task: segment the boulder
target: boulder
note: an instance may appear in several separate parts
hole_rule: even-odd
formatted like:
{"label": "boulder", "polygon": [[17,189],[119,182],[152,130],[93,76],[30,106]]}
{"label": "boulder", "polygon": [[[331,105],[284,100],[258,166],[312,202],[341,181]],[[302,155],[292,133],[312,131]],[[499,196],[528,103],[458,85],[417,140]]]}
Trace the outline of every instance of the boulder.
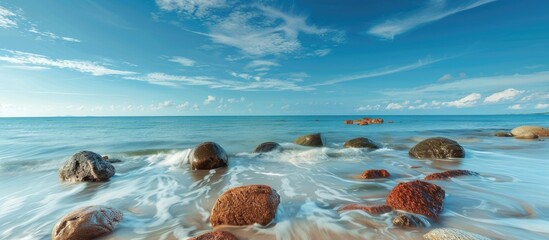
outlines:
{"label": "boulder", "polygon": [[355,138],[347,141],[344,143],[344,147],[347,148],[362,148],[375,149],[379,149],[380,147],[379,145],[367,138],[361,137],[357,138]]}
{"label": "boulder", "polygon": [[445,191],[440,187],[434,184],[433,184],[417,180],[409,182],[400,183],[392,189],[386,199],[386,204],[394,209],[398,209],[427,216],[428,218],[437,219],[439,214],[443,208],[443,203],[445,196]]}
{"label": "boulder", "polygon": [[282,146],[279,144],[275,142],[265,142],[260,144],[255,148],[254,153],[261,153],[275,151],[279,152],[282,151]]}
{"label": "boulder", "polygon": [[297,138],[294,142],[296,144],[304,146],[318,147],[322,147],[324,145],[320,133],[316,133],[316,134],[305,135]]}
{"label": "boulder", "polygon": [[338,209],[339,212],[354,210],[361,210],[366,212],[372,215],[377,215],[385,213],[392,211],[392,208],[386,205],[373,205],[353,204],[347,204]]}
{"label": "boulder", "polygon": [[549,137],[549,128],[545,128],[540,126],[520,126],[520,127],[513,128],[511,132],[513,136],[519,136],[524,135],[530,133],[532,133],[540,137]]}
{"label": "boulder", "polygon": [[453,177],[466,176],[476,176],[480,175],[476,172],[465,170],[451,170],[443,172],[430,174],[425,177],[424,179],[427,180],[446,180]]}
{"label": "boulder", "polygon": [[268,225],[275,217],[277,208],[280,202],[280,197],[277,192],[270,187],[265,185],[247,185],[249,186],[244,186],[232,188],[225,192],[217,199],[211,212],[210,220],[211,226],[226,225],[234,225],[238,226],[247,225],[251,225],[257,223],[261,225]]}
{"label": "boulder", "polygon": [[104,159],[100,155],[90,151],[82,151],[75,154],[68,160],[64,164],[59,171],[59,178],[63,181],[73,181],[77,182],[84,181],[106,181],[115,174],[115,169],[113,165],[107,161],[103,160]]}
{"label": "boulder", "polygon": [[57,222],[52,232],[52,240],[73,240],[94,239],[112,232],[117,224],[122,220],[123,216],[121,211],[110,207],[100,206],[88,206],[72,211]]}
{"label": "boulder", "polygon": [[193,150],[191,154],[191,166],[193,170],[205,170],[217,168],[222,167],[226,167],[228,160],[228,156],[223,148],[219,145],[213,142],[205,142],[196,146]]}
{"label": "boulder", "polygon": [[515,135],[513,136],[517,139],[538,139],[539,137],[539,136],[531,132],[527,133],[524,133],[520,135]]}
{"label": "boulder", "polygon": [[427,222],[420,217],[407,213],[400,213],[392,219],[393,226],[394,225],[400,227],[426,227],[429,223]]}
{"label": "boulder", "polygon": [[228,232],[224,231],[216,231],[214,232],[209,232],[196,237],[191,238],[188,240],[238,240],[234,235]]}
{"label": "boulder", "polygon": [[389,172],[388,171],[384,169],[379,169],[381,170],[367,170],[362,173],[360,177],[360,178],[365,179],[370,179],[385,178],[389,178],[390,176]]}
{"label": "boulder", "polygon": [[507,132],[496,132],[494,135],[494,136],[499,137],[512,137],[513,135],[511,133]]}
{"label": "boulder", "polygon": [[489,238],[473,233],[453,228],[438,228],[430,231],[424,235],[423,234],[423,239],[428,240],[490,240]]}
{"label": "boulder", "polygon": [[462,158],[465,156],[465,152],[462,146],[460,146],[457,142],[447,138],[439,137],[431,138],[422,141],[409,150],[409,156],[413,158],[422,159],[437,159],[458,158]]}

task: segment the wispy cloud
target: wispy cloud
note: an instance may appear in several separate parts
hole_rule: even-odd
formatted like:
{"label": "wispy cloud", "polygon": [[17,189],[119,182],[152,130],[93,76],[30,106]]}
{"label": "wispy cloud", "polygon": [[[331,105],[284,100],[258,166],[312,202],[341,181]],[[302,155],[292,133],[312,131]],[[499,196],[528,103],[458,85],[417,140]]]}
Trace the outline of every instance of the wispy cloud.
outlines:
{"label": "wispy cloud", "polygon": [[1,6],[0,7],[0,27],[4,28],[8,28],[17,27],[17,23],[15,19],[15,18],[17,15],[13,12]]}
{"label": "wispy cloud", "polygon": [[62,40],[70,42],[75,42],[77,43],[82,42],[78,39],[75,39],[75,38],[59,36],[51,32],[44,32],[40,31],[34,26],[32,26],[28,31],[32,33],[39,35],[37,36],[48,38],[54,40]]}
{"label": "wispy cloud", "polygon": [[509,88],[500,92],[493,93],[493,94],[489,96],[484,99],[484,103],[495,103],[508,100],[512,100],[513,99],[517,96],[525,92],[526,91],[520,91],[513,88]]}
{"label": "wispy cloud", "polygon": [[156,104],[152,104],[150,107],[151,110],[156,111],[164,109],[170,107],[175,106],[175,104],[174,102],[170,100],[167,100]]}
{"label": "wispy cloud", "polygon": [[162,9],[168,11],[176,11],[184,14],[191,17],[195,17],[200,18],[209,15],[210,11],[217,9],[223,8],[227,6],[226,0],[156,0],[157,5]]}
{"label": "wispy cloud", "polygon": [[447,102],[443,102],[442,105],[446,106],[459,108],[470,107],[475,106],[478,101],[481,98],[481,94],[477,93],[472,93],[460,99],[453,101]]}
{"label": "wispy cloud", "polygon": [[520,104],[516,104],[509,106],[508,109],[516,110],[525,109],[523,108],[525,107]]}
{"label": "wispy cloud", "polygon": [[254,60],[247,64],[246,68],[254,68],[257,70],[259,69],[268,71],[272,67],[280,66],[280,64],[275,61],[269,60]]}
{"label": "wispy cloud", "polygon": [[449,74],[446,74],[442,76],[437,80],[441,81],[448,81],[454,78],[453,77],[452,75],[448,73]]}
{"label": "wispy cloud", "polygon": [[186,67],[191,67],[195,65],[196,63],[197,62],[193,60],[185,57],[176,56],[171,58],[170,57],[169,61],[174,62]]}
{"label": "wispy cloud", "polygon": [[211,103],[216,101],[216,97],[214,96],[208,95],[206,99],[204,100],[203,104],[206,105],[210,104]]}
{"label": "wispy cloud", "polygon": [[395,18],[389,19],[380,24],[374,26],[368,30],[369,34],[385,39],[392,39],[396,36],[411,30],[425,24],[439,20],[463,11],[469,10],[495,1],[496,0],[485,0],[463,1],[459,1],[460,6],[447,7],[447,0],[432,0],[421,10],[410,14],[402,18]]}

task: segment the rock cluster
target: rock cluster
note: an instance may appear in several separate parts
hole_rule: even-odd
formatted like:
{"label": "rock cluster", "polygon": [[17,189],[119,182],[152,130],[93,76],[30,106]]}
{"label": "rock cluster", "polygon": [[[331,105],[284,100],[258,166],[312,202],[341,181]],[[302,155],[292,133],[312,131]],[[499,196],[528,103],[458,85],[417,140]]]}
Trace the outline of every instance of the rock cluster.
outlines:
{"label": "rock cluster", "polygon": [[72,211],[57,222],[52,232],[52,240],[72,240],[93,239],[111,233],[117,224],[122,220],[123,216],[121,211],[113,208],[102,206],[88,206]]}
{"label": "rock cluster", "polygon": [[380,124],[384,123],[384,119],[380,118],[373,118],[363,117],[365,118],[354,120],[344,120],[344,124],[350,124],[365,125]]}
{"label": "rock cluster", "polygon": [[386,199],[386,204],[395,209],[405,210],[406,211],[423,215],[433,219],[437,219],[439,214],[443,208],[443,203],[445,196],[445,191],[437,185],[417,180],[410,182],[400,183],[392,189]]}
{"label": "rock cluster", "polygon": [[115,173],[115,168],[110,162],[103,160],[102,156],[96,153],[89,151],[82,151],[75,154],[68,160],[64,164],[59,171],[59,178],[63,181],[71,181],[75,182],[86,181],[91,181],[96,182],[109,180]]}
{"label": "rock cluster", "polygon": [[417,144],[409,150],[409,156],[413,158],[422,159],[439,159],[458,158],[462,158],[465,156],[465,152],[462,146],[455,141],[447,138],[439,137],[429,138],[422,141]]}

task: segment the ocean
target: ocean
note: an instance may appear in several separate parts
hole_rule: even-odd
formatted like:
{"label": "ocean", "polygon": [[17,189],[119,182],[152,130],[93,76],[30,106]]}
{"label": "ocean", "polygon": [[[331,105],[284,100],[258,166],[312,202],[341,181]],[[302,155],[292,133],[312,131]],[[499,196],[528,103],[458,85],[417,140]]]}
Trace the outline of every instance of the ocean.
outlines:
{"label": "ocean", "polygon": [[[523,140],[493,136],[496,131],[508,131],[520,125],[549,126],[549,115],[485,115],[480,116],[372,116],[385,118],[385,124],[363,126],[342,124],[345,119],[358,119],[365,116],[230,116],[208,117],[67,117],[45,118],[0,118],[0,239],[51,239],[51,232],[56,222],[70,211],[83,206],[94,205],[111,206],[123,210],[124,218],[113,233],[102,239],[182,239],[211,231],[208,217],[214,202],[221,193],[233,187],[252,184],[266,184],[277,190],[282,200],[275,219],[269,226],[254,225],[241,227],[222,226],[215,229],[229,231],[241,239],[420,239],[428,230],[439,227],[452,227],[480,234],[495,239],[549,239],[549,140]],[[390,190],[400,182],[422,179],[427,174],[452,169],[463,169],[477,172],[481,175],[434,182],[446,191],[444,209],[438,221],[431,221],[427,228],[404,229],[393,226],[391,220],[395,213],[372,215],[359,211],[337,212],[338,208],[347,203],[382,204]],[[73,154],[83,149],[123,160],[114,164],[117,173],[107,183],[66,183],[58,180],[58,168]],[[438,136],[450,138],[460,143],[466,150],[466,158],[457,160],[416,160],[408,157],[408,150],[422,139]],[[204,141],[215,141],[229,153],[228,168],[192,171],[186,159],[192,148]],[[384,146],[376,151],[343,148],[343,142],[356,137],[366,137]],[[303,147],[291,143],[300,135],[321,132],[326,143],[322,148]],[[265,141],[276,141],[285,148],[281,153],[253,154],[254,147]],[[355,178],[367,169],[387,169],[392,175],[391,179],[363,180]]]}

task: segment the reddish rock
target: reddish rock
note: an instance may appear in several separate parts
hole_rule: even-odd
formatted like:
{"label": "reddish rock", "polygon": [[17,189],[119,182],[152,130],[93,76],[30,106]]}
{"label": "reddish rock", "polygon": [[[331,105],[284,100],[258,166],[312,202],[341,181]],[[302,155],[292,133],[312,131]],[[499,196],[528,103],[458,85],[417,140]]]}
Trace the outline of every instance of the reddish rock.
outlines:
{"label": "reddish rock", "polygon": [[73,211],[58,221],[52,232],[52,240],[71,240],[94,239],[112,232],[117,224],[122,220],[123,216],[122,212],[113,208],[101,206],[88,206]]}
{"label": "reddish rock", "polygon": [[346,120],[345,119],[344,124],[352,124],[355,122],[352,120]]}
{"label": "reddish rock", "polygon": [[427,180],[445,180],[453,177],[466,176],[476,176],[480,175],[476,172],[465,170],[451,170],[447,171],[439,173],[435,173],[427,175],[424,179]]}
{"label": "reddish rock", "polygon": [[211,212],[210,220],[211,226],[224,225],[234,225],[238,226],[245,225],[251,225],[255,223],[263,225],[267,225],[274,219],[277,208],[280,202],[280,197],[277,192],[270,187],[265,185],[250,185],[246,186],[232,188],[225,192],[217,199]]}
{"label": "reddish rock", "polygon": [[381,124],[385,121],[381,118],[366,118],[368,117],[361,119],[361,123],[370,124]]}
{"label": "reddish rock", "polygon": [[362,173],[360,177],[363,179],[370,179],[385,178],[389,178],[390,176],[389,172],[388,171],[384,169],[379,169],[381,170],[367,170]]}
{"label": "reddish rock", "polygon": [[443,208],[443,203],[445,196],[445,191],[440,187],[434,184],[429,183],[417,180],[412,182],[400,183],[394,188],[390,192],[386,199],[387,205],[395,209],[403,210],[414,213],[421,214],[433,219],[437,219],[439,214]]}
{"label": "reddish rock", "polygon": [[386,205],[372,205],[352,204],[347,204],[338,209],[339,212],[354,210],[361,210],[373,215],[377,215],[385,213],[392,211],[392,208]]}
{"label": "reddish rock", "polygon": [[191,238],[188,240],[238,240],[234,235],[228,232],[224,231],[217,231],[215,232],[209,232],[196,237]]}

